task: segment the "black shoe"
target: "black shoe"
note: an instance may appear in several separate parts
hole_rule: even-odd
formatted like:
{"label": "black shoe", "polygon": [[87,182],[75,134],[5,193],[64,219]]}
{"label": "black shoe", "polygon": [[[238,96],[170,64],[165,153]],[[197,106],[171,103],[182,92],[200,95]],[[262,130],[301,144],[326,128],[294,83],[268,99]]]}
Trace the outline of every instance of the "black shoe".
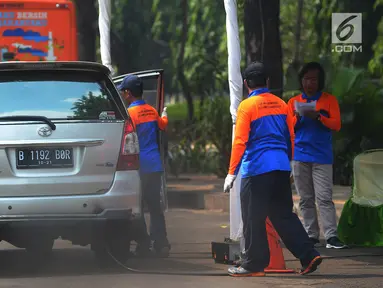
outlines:
{"label": "black shoe", "polygon": [[311,273],[317,270],[318,266],[322,263],[323,259],[322,260],[321,256],[317,256],[311,260],[308,264],[301,268],[301,271],[300,269],[299,274],[304,275]]}
{"label": "black shoe", "polygon": [[326,248],[331,249],[343,249],[348,248],[348,246],[344,244],[344,243],[340,241],[338,237],[332,237],[327,240]]}
{"label": "black shoe", "polygon": [[171,245],[169,244],[166,245],[158,247],[154,246],[154,250],[157,257],[164,258],[168,258],[170,253],[171,247]]}
{"label": "black shoe", "polygon": [[137,245],[137,246],[134,253],[135,256],[141,258],[145,258],[152,257],[153,255],[152,251],[150,247],[151,246],[144,245],[146,246]]}
{"label": "black shoe", "polygon": [[265,272],[263,271],[250,271],[242,267],[230,267],[228,270],[228,274],[233,277],[261,277],[265,276]]}
{"label": "black shoe", "polygon": [[319,239],[310,237],[309,239],[312,243],[314,247],[318,244],[320,244],[320,243]]}

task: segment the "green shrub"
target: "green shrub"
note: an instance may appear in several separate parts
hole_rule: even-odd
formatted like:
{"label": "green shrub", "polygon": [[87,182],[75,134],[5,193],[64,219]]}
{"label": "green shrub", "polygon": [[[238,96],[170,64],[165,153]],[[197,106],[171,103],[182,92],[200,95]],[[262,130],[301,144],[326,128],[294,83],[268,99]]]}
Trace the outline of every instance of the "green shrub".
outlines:
{"label": "green shrub", "polygon": [[339,102],[342,118],[342,127],[340,132],[334,134],[334,183],[342,185],[351,185],[353,174],[353,160],[355,156],[368,149],[383,148],[383,136],[381,132],[381,127],[383,127],[383,117],[382,86],[371,81],[368,74],[364,70],[345,68],[340,67],[334,72],[332,78],[333,80],[329,86],[329,91],[337,97]]}
{"label": "green shrub", "polygon": [[[189,126],[187,118],[188,113],[187,111],[188,107],[186,102],[181,102],[179,103],[167,105],[168,109],[167,109],[169,120],[168,131],[168,135],[169,141],[177,142],[181,141],[184,136],[185,129]],[[195,100],[194,105],[195,116],[199,118],[199,102]]]}
{"label": "green shrub", "polygon": [[215,173],[220,177],[226,176],[229,165],[232,141],[232,118],[230,112],[230,99],[227,97],[214,97],[207,100],[201,109],[201,117],[200,128],[202,137],[208,142],[213,144],[216,149],[216,154],[210,156],[216,158],[213,160],[217,161],[217,165]]}
{"label": "green shrub", "polygon": [[169,123],[173,130],[168,132],[170,136],[169,150],[172,156],[173,162],[169,170],[176,175],[183,173],[214,173],[221,177],[226,175],[230,159],[232,122],[229,107],[230,103],[228,98],[220,97],[213,97],[206,100],[200,109],[198,120],[191,124],[185,121],[173,121],[169,112]]}
{"label": "green shrub", "polygon": [[[167,110],[169,118],[172,121],[185,121],[187,118],[188,110],[187,103],[185,102],[181,102],[179,103],[171,104],[167,105]],[[199,118],[199,106],[200,106],[198,101],[194,101],[194,107],[195,117]]]}

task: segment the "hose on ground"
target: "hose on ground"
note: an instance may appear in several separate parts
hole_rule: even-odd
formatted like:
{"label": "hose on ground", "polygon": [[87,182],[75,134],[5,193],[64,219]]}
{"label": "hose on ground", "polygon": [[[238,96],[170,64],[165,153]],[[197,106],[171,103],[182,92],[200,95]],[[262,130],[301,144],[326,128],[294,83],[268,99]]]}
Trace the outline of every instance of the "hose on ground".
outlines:
{"label": "hose on ground", "polygon": [[158,271],[140,270],[129,267],[126,265],[120,262],[112,253],[108,250],[108,255],[112,258],[115,263],[124,269],[130,272],[138,274],[142,274],[163,275],[168,275],[189,276],[230,276],[226,273],[218,273],[209,272],[211,273],[196,272],[184,271],[186,272],[174,271]]}

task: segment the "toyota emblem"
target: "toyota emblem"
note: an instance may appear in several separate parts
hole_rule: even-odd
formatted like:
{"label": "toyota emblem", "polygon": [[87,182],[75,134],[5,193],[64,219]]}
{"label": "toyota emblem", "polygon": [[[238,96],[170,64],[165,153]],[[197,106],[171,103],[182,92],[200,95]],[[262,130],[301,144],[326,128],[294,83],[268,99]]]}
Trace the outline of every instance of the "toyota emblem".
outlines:
{"label": "toyota emblem", "polygon": [[47,137],[51,135],[52,133],[52,129],[50,127],[46,126],[44,127],[40,127],[42,128],[38,129],[38,134],[42,137]]}

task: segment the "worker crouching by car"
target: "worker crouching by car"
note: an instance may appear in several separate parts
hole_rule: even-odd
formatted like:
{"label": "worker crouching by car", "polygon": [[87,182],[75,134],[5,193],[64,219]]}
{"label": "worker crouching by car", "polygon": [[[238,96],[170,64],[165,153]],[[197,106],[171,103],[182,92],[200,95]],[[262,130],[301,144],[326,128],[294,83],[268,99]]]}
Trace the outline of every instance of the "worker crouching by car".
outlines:
{"label": "worker crouching by car", "polygon": [[127,75],[118,87],[118,89],[129,105],[128,112],[135,126],[139,141],[140,155],[140,175],[141,179],[143,200],[146,204],[148,208],[150,216],[150,238],[147,234],[147,228],[144,216],[142,216],[141,227],[141,238],[137,240],[138,244],[136,252],[139,256],[147,256],[151,254],[151,238],[153,241],[153,250],[159,256],[166,257],[169,255],[170,245],[168,241],[164,214],[161,204],[161,193],[163,168],[158,141],[158,130],[165,130],[168,123],[167,113],[165,107],[161,118],[155,108],[146,103],[142,98],[143,94],[143,84],[140,78],[135,75]]}

